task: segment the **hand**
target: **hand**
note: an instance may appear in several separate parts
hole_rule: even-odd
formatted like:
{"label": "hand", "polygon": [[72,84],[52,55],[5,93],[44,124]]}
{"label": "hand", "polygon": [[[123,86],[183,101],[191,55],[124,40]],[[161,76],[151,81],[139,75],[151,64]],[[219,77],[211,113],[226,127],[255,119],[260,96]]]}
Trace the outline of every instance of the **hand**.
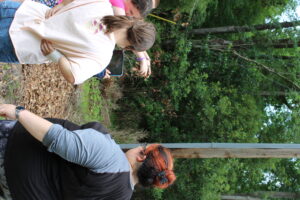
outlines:
{"label": "hand", "polygon": [[51,42],[44,39],[42,39],[41,44],[41,50],[44,56],[46,56],[53,52],[55,49],[53,47]]}
{"label": "hand", "polygon": [[62,4],[63,3],[59,4],[52,8],[46,11],[45,15],[45,19],[47,19],[54,15],[58,10],[60,8],[64,5]]}
{"label": "hand", "polygon": [[109,79],[110,77],[111,72],[107,69],[106,68],[106,72],[104,77],[102,78],[105,79]]}
{"label": "hand", "polygon": [[16,113],[16,106],[11,104],[0,104],[0,116],[13,120],[17,119],[16,118],[15,111]]}
{"label": "hand", "polygon": [[145,78],[148,78],[151,74],[151,65],[150,60],[146,59],[142,59],[144,60],[139,61],[140,67],[139,69],[135,68],[133,68],[133,70],[138,72],[139,75]]}

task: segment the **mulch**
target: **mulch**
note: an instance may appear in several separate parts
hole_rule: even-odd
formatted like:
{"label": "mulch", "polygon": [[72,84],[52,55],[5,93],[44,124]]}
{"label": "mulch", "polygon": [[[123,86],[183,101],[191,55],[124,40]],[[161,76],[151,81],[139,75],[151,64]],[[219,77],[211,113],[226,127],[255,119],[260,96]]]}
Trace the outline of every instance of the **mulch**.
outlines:
{"label": "mulch", "polygon": [[[11,90],[8,84],[14,84],[9,81],[16,80],[18,86],[14,92],[16,102],[5,102],[8,103],[16,103],[25,106],[29,110],[43,117],[63,118],[64,119],[68,118],[70,113],[73,113],[69,110],[74,108],[76,100],[76,88],[65,80],[61,74],[56,64],[44,64],[40,65],[11,65],[8,70],[3,69],[3,65],[0,65],[0,78],[2,73],[2,79],[0,79],[0,90],[3,98],[3,95],[5,100],[10,99],[5,96],[6,90]],[[4,74],[7,78],[3,78]],[[14,71],[15,68],[19,69]],[[14,72],[19,70],[19,72]],[[11,73],[7,74],[4,73]]]}

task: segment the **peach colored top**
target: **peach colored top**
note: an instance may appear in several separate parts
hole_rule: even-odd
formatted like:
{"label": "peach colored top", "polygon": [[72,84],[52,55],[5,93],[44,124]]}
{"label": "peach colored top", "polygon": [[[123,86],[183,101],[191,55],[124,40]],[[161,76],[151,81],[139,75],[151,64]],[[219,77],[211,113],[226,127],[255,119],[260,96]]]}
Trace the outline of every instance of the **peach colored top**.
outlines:
{"label": "peach colored top", "polygon": [[54,48],[61,52],[69,61],[71,65],[71,70],[75,79],[75,84],[79,84],[94,75],[100,72],[109,64],[115,44],[114,36],[109,37],[102,31],[95,31],[96,21],[99,22],[102,17],[108,15],[113,15],[113,11],[111,5],[108,0],[75,0],[58,10],[52,17],[45,19],[45,13],[49,8],[42,4],[29,0],[25,0],[16,13],[9,31],[18,59],[21,64],[38,64],[50,62],[42,53],[40,47],[41,39],[45,39],[51,41]]}

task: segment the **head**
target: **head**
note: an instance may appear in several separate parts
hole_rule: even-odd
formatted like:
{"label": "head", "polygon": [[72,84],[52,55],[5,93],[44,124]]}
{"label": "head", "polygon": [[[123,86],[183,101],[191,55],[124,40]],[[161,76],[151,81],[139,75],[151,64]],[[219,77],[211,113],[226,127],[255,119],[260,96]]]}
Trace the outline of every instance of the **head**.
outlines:
{"label": "head", "polygon": [[156,3],[153,3],[153,0],[124,0],[125,6],[125,10],[126,16],[133,16],[139,18],[144,17],[151,12],[151,9],[155,8],[152,6]]}
{"label": "head", "polygon": [[[106,16],[102,18],[102,21],[105,26],[106,24],[107,29],[107,33],[111,33],[121,29],[125,29],[125,33],[124,31],[125,37],[124,36],[122,40],[127,40],[125,41],[116,41],[118,46],[122,48],[133,50],[140,52],[141,51],[145,51],[150,48],[151,48],[155,41],[156,30],[155,29],[154,25],[151,23],[145,22],[144,20],[126,16]],[[125,46],[120,46],[121,42],[123,44],[128,44]]]}
{"label": "head", "polygon": [[159,144],[152,144],[147,146],[143,153],[144,158],[139,162],[143,162],[142,163],[138,169],[137,173],[138,181],[142,186],[147,187],[151,187],[166,188],[173,183],[176,179],[176,177],[173,171],[173,158],[170,152],[170,150],[164,147]]}

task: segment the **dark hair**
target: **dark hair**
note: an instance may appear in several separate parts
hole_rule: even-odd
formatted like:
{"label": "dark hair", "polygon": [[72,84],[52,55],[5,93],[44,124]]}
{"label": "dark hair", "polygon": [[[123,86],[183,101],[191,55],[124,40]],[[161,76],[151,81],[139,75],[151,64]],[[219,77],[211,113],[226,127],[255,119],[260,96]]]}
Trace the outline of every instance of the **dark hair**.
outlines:
{"label": "dark hair", "polygon": [[153,8],[153,1],[151,0],[131,0],[132,3],[137,9],[140,13],[140,15],[144,17],[150,13]]}
{"label": "dark hair", "polygon": [[173,158],[169,150],[169,149],[166,148],[158,144],[151,144],[153,145],[149,145],[145,151],[146,158],[143,162],[141,166],[138,170],[137,174],[139,181],[139,182],[142,186],[147,187],[152,186],[160,188],[166,188],[173,183],[176,179],[176,177],[173,171]]}
{"label": "dark hair", "polygon": [[127,48],[137,51],[145,51],[150,48],[151,48],[155,41],[155,39],[156,31],[154,26],[152,23],[146,22],[142,19],[138,19],[133,17],[123,16],[106,16],[101,19],[103,20],[101,20],[105,26],[106,25],[107,29],[106,33],[110,33],[116,30],[123,28],[127,28],[127,39],[131,45]]}

